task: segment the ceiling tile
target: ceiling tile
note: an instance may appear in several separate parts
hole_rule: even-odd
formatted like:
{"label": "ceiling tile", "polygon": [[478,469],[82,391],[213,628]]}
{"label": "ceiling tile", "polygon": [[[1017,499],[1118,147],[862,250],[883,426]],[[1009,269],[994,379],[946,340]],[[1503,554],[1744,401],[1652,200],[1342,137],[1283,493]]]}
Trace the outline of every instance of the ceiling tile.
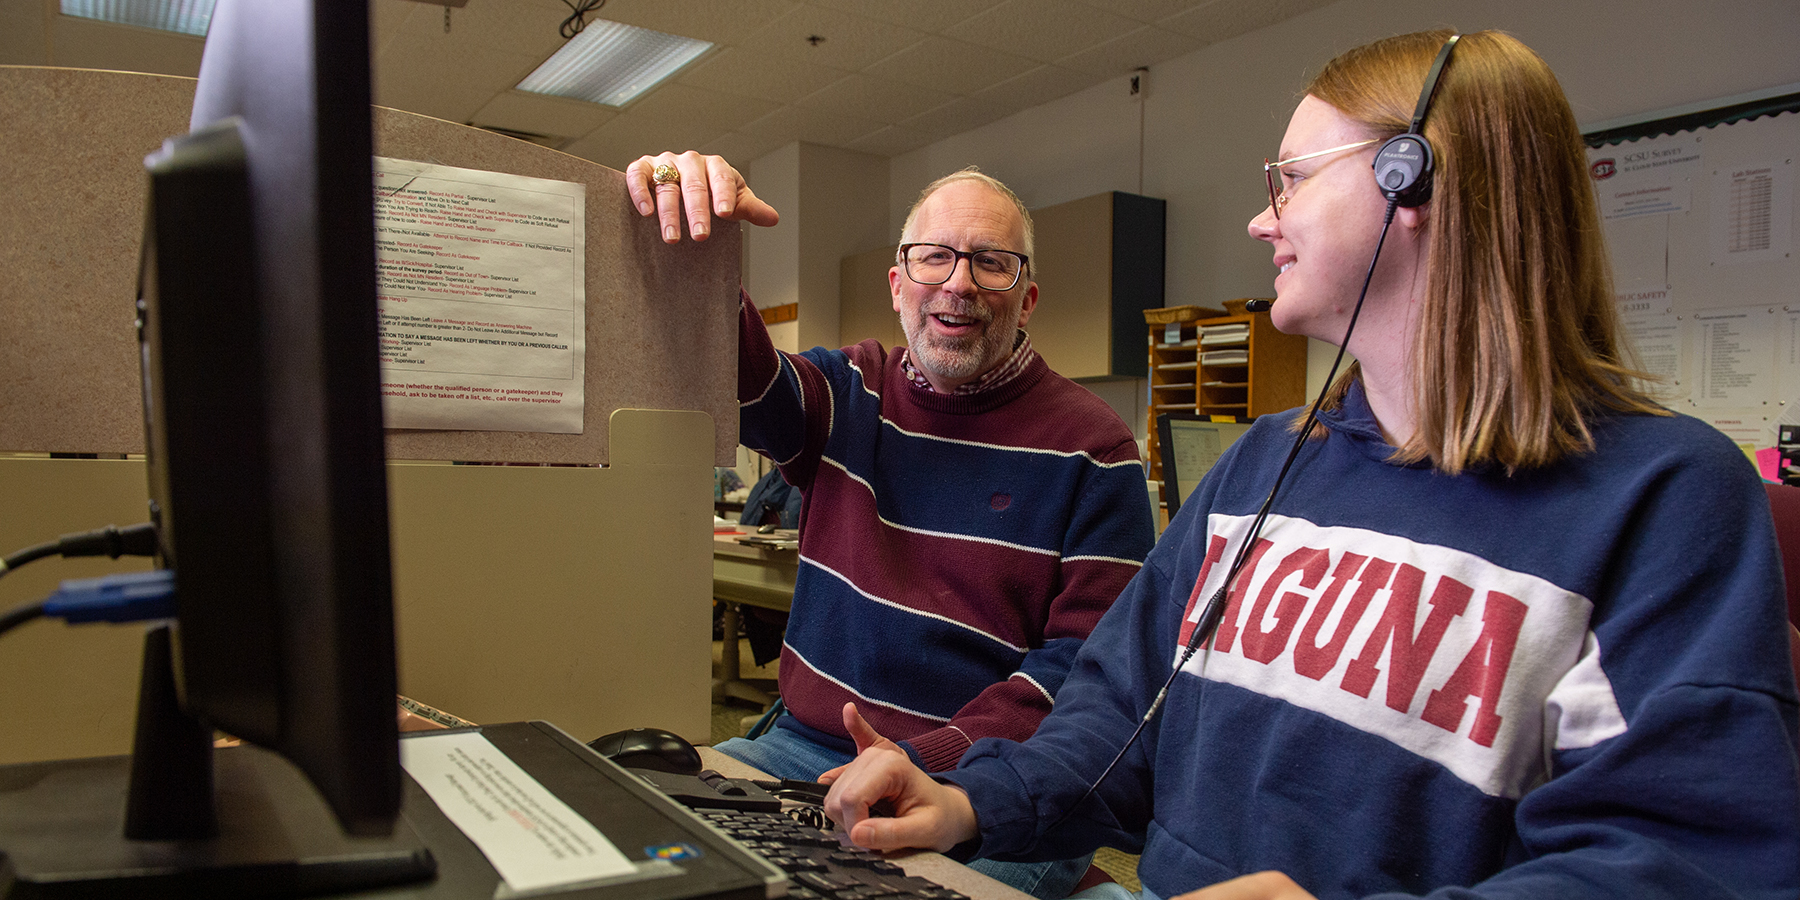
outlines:
{"label": "ceiling tile", "polygon": [[[393,39],[403,30],[405,21],[414,13],[422,11],[421,4],[407,0],[374,0],[370,3],[371,23],[371,48],[377,54],[387,42]],[[441,12],[439,18],[441,23]]]}
{"label": "ceiling tile", "polygon": [[952,33],[955,25],[997,4],[1003,0],[909,0],[899,4],[891,0],[808,0],[811,5],[828,8],[925,32]]}
{"label": "ceiling tile", "polygon": [[695,148],[717,139],[724,131],[703,124],[688,122],[668,122],[645,119],[626,113],[613,118],[590,133],[562,147],[563,151],[620,170],[638,157],[667,151],[680,152]]}
{"label": "ceiling tile", "polygon": [[619,113],[593,103],[514,90],[508,90],[497,95],[468,119],[471,124],[569,138],[585,135]]}
{"label": "ceiling tile", "polygon": [[971,96],[975,99],[988,101],[1010,110],[1017,111],[1052,101],[1086,88],[1102,80],[1088,74],[1049,65],[1045,65]]}
{"label": "ceiling tile", "polygon": [[51,42],[54,50],[50,64],[67,67],[109,69],[197,77],[204,43],[201,38],[144,28],[117,25],[58,14],[53,18]]}
{"label": "ceiling tile", "polygon": [[903,120],[898,124],[910,130],[947,136],[964,132],[998,120],[1016,112],[1017,108],[991,99],[968,97],[959,98],[921,114]]}
{"label": "ceiling tile", "polygon": [[591,18],[600,18],[708,41],[723,45],[742,45],[744,36],[797,8],[800,4],[794,0],[725,0],[721,2],[694,2],[690,0],[610,0]]}
{"label": "ceiling tile", "polygon": [[16,2],[0,4],[0,64],[17,65],[48,65],[52,63],[49,57],[49,21],[54,16],[53,7],[41,1],[29,3]]}
{"label": "ceiling tile", "polygon": [[894,157],[922,147],[941,139],[941,135],[908,129],[900,126],[887,126],[851,142],[845,146],[849,149],[881,156]]}
{"label": "ceiling tile", "polygon": [[[752,48],[760,60],[794,60],[837,69],[856,71],[915,44],[926,36],[924,32],[822,7],[803,5],[747,35],[738,36],[732,43],[744,48]],[[813,37],[823,38],[816,45],[809,41]]]}
{"label": "ceiling tile", "polygon": [[416,81],[404,81],[394,86],[384,86],[378,78],[372,100],[377,105],[461,123],[469,122],[476,113],[495,98],[496,93],[485,86],[469,86],[444,83],[428,84]]}
{"label": "ceiling tile", "polygon": [[508,91],[537,64],[534,58],[500,49],[498,45],[472,46],[459,53],[449,53],[430,42],[404,38],[394,41],[376,58],[373,73],[375,103],[464,123],[500,93]]}
{"label": "ceiling tile", "polygon": [[[573,151],[615,165],[662,147],[718,149],[747,159],[796,140],[885,154],[903,153],[1206,45],[1316,8],[1334,0],[647,0],[608,0],[598,17],[715,42],[716,49],[622,113],[572,100],[523,94],[514,85],[564,43],[557,30],[569,13],[565,0],[472,0],[452,10],[447,34],[442,6],[413,0],[371,0],[374,89],[379,104],[454,121],[566,138]],[[45,63],[187,75],[197,74],[202,45],[198,39],[60,17],[54,0],[0,0],[0,63]]]}
{"label": "ceiling tile", "polygon": [[1241,0],[1215,0],[1207,4],[1158,22],[1161,27],[1197,38],[1209,44],[1265,27],[1329,4],[1337,0],[1265,0],[1261,2],[1245,2]]}
{"label": "ceiling tile", "polygon": [[733,165],[739,168],[787,143],[780,139],[753,135],[734,131],[702,144],[695,148],[703,153],[721,156]]}
{"label": "ceiling tile", "polygon": [[888,124],[873,120],[849,117],[838,114],[795,106],[787,106],[744,126],[740,130],[750,134],[779,139],[781,143],[796,140],[841,147]]}
{"label": "ceiling tile", "polygon": [[955,94],[969,94],[1024,73],[1037,65],[1035,61],[973,44],[949,36],[933,35],[867,67],[866,74],[934,88]]}
{"label": "ceiling tile", "polygon": [[565,43],[556,29],[568,11],[558,3],[545,5],[537,0],[522,0],[500,4],[478,0],[451,10],[450,31],[444,29],[443,7],[409,0],[389,0],[415,8],[383,43],[375,45],[377,58],[387,53],[409,48],[457,60],[498,51],[532,58],[531,69]]}
{"label": "ceiling tile", "polygon": [[854,73],[798,101],[796,105],[856,117],[870,117],[892,122],[932,109],[956,98],[952,95],[937,90]]}
{"label": "ceiling tile", "polygon": [[733,130],[744,124],[779,108],[782,104],[772,101],[734,96],[677,83],[666,83],[658,87],[628,108],[628,112],[634,116],[672,122],[687,121],[703,122],[719,131]]}
{"label": "ceiling tile", "polygon": [[1126,74],[1140,67],[1147,67],[1201,48],[1206,45],[1196,38],[1155,27],[1146,26],[1133,32],[1057,61],[1057,66],[1107,78]]}
{"label": "ceiling tile", "polygon": [[1044,62],[1050,61],[1079,52],[1095,43],[1121,36],[1137,28],[1141,23],[1069,0],[1009,0],[969,20],[959,32],[962,36],[981,34],[983,45]]}
{"label": "ceiling tile", "polygon": [[753,51],[739,48],[727,48],[702,61],[676,78],[677,82],[699,88],[783,103],[790,103],[819,90],[832,82],[847,76],[850,72],[792,59],[772,60],[763,58]]}
{"label": "ceiling tile", "polygon": [[[1153,23],[1196,7],[1205,5],[1215,0],[1076,0],[1086,5],[1094,7],[1141,22]],[[1250,2],[1261,2],[1261,0],[1235,0],[1239,3]]]}

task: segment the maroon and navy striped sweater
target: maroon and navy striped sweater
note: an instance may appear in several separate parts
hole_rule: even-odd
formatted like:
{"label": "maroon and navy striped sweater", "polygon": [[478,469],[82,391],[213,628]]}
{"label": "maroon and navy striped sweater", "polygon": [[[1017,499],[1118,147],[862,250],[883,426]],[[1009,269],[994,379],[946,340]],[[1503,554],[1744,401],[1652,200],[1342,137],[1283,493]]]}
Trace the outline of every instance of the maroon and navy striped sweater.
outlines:
{"label": "maroon and navy striped sweater", "polygon": [[780,666],[780,691],[791,714],[778,722],[823,745],[854,752],[840,721],[843,702],[853,700],[879,732],[900,742],[929,771],[949,770],[974,741],[987,736],[1024,739],[1045,716],[1085,637],[1140,567],[1154,540],[1144,476],[1133,435],[1104,402],[1035,359],[1023,373],[996,389],[969,396],[932,393],[911,384],[901,370],[900,353],[871,341],[834,351],[818,348],[796,356],[776,351],[753,304],[742,298],[739,392],[741,440],[774,460],[803,495],[800,565]]}

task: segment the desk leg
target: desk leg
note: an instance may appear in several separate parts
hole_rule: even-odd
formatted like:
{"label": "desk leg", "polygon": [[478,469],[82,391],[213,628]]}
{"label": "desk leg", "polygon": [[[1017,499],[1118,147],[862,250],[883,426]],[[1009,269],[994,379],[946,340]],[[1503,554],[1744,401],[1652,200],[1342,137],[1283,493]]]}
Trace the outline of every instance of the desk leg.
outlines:
{"label": "desk leg", "polygon": [[731,698],[745,700],[765,708],[773,703],[774,697],[741,680],[740,621],[741,612],[739,604],[726,601],[722,618],[721,670],[712,685],[712,698],[715,703]]}

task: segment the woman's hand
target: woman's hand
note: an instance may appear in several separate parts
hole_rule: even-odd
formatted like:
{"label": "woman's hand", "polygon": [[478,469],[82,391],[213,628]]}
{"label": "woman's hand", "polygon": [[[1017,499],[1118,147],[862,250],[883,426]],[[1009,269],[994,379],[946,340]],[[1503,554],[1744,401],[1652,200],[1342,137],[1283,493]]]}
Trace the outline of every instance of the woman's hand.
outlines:
{"label": "woman's hand", "polygon": [[[882,737],[861,717],[853,703],[846,703],[843,712],[845,727],[856,743],[858,756],[848,764],[820,775],[819,782],[832,785],[824,804],[826,814],[860,847],[877,850],[920,848],[945,851],[978,835],[976,817],[966,794],[957,788],[938,783],[913,764],[907,754],[893,742]],[[893,809],[892,817],[871,816],[871,807],[885,799]]]}
{"label": "woman's hand", "polygon": [[[625,171],[627,190],[633,204],[642,216],[658,215],[663,240],[669,244],[679,243],[684,217],[693,240],[704,241],[710,234],[712,216],[764,226],[774,226],[779,220],[779,212],[755,196],[738,171],[722,158],[689,151],[681,154],[666,153],[642,157],[628,165]],[[679,178],[670,181],[666,173],[677,173]],[[660,182],[656,175],[659,170],[666,174]]]}

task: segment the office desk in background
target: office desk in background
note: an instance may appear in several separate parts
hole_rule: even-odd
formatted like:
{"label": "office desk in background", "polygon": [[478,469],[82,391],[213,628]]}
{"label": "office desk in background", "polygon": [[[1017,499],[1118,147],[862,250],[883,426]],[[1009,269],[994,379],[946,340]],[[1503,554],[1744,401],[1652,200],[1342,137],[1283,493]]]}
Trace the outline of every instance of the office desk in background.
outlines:
{"label": "office desk in background", "polygon": [[713,598],[725,604],[722,628],[723,636],[719,677],[713,680],[712,693],[714,703],[733,697],[766,706],[775,698],[741,679],[741,653],[738,639],[742,604],[786,612],[790,610],[798,562],[798,549],[765,547],[744,544],[738,540],[744,534],[715,532],[713,549]]}

